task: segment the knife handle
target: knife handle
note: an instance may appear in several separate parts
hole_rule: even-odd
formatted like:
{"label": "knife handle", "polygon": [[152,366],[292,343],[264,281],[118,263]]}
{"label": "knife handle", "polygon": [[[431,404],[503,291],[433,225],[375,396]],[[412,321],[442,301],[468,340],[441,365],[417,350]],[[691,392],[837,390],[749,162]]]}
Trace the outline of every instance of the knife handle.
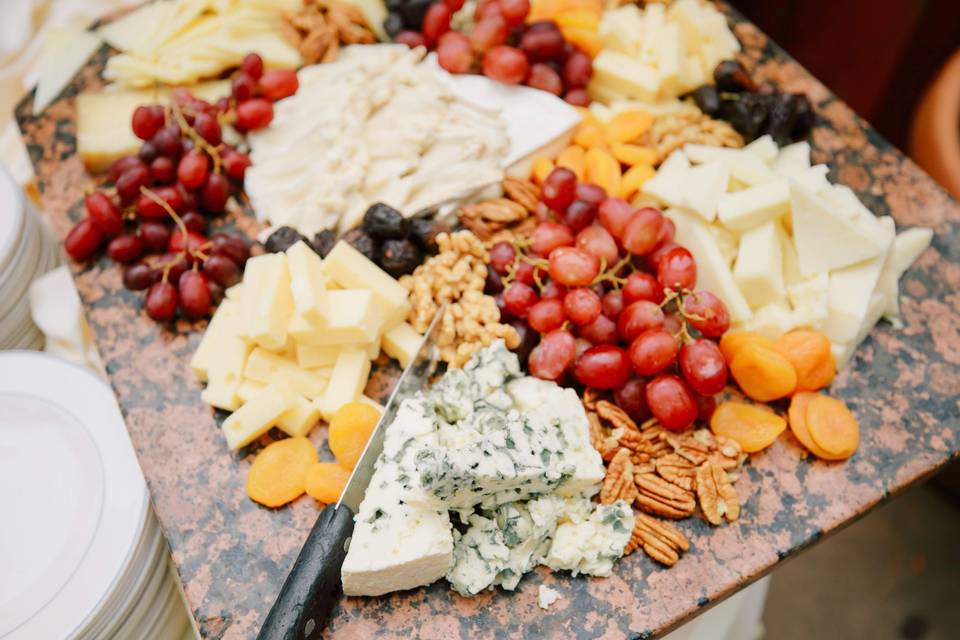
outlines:
{"label": "knife handle", "polygon": [[329,504],[320,514],[283,585],[280,593],[270,611],[257,638],[261,640],[304,640],[315,636],[324,626],[340,591],[341,568],[347,552],[347,544],[353,532],[354,522],[352,511],[345,505]]}

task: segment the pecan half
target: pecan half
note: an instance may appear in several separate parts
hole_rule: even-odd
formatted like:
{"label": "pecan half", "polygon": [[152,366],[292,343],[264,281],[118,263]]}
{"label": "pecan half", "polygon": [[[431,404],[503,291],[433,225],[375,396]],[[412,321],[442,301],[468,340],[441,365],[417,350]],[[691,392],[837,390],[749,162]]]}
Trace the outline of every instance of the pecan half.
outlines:
{"label": "pecan half", "polygon": [[610,504],[621,499],[631,503],[637,495],[637,488],[634,482],[634,472],[629,450],[620,448],[609,464],[600,493],[600,504]]}
{"label": "pecan half", "polygon": [[540,190],[538,186],[531,181],[510,177],[506,177],[502,183],[502,187],[507,197],[511,200],[521,205],[529,212],[534,212],[539,204]]}
{"label": "pecan half", "polygon": [[688,491],[694,491],[696,486],[696,475],[697,467],[687,460],[675,453],[660,457],[656,461],[656,470],[659,475],[668,481]]}
{"label": "pecan half", "polygon": [[668,434],[664,437],[676,454],[687,460],[695,465],[699,466],[708,460],[712,451],[710,445],[706,444],[699,440],[691,434],[676,435],[674,434]]}
{"label": "pecan half", "polygon": [[708,522],[716,526],[721,524],[723,520],[733,521],[738,518],[740,510],[740,504],[735,490],[725,471],[718,465],[712,462],[707,462],[698,467],[696,476],[697,492],[701,508]]}
{"label": "pecan half", "polygon": [[681,532],[668,522],[641,513],[636,515],[635,526],[625,549],[625,555],[642,546],[645,553],[654,560],[668,566],[673,566],[678,560],[681,553],[689,550],[689,541]]}
{"label": "pecan half", "polygon": [[530,214],[523,206],[511,200],[504,198],[497,198],[476,203],[464,205],[460,210],[458,216],[461,223],[476,234],[482,240],[489,240],[495,232],[502,230],[511,224],[527,218]]}
{"label": "pecan half", "polygon": [[596,403],[596,411],[601,418],[611,424],[613,428],[623,428],[635,431],[639,431],[636,424],[623,409],[611,402],[606,400],[598,400]]}
{"label": "pecan half", "polygon": [[589,433],[591,444],[593,447],[599,451],[606,437],[604,430],[597,415],[591,411],[587,411],[586,413],[589,425]]}
{"label": "pecan half", "polygon": [[680,519],[690,516],[695,509],[696,503],[693,494],[679,487],[652,473],[634,473],[634,479],[638,493],[635,503],[638,508],[651,514],[674,519]]}
{"label": "pecan half", "polygon": [[586,388],[582,397],[582,402],[585,408],[591,411],[595,411],[597,401],[603,398],[603,392],[597,389],[591,388]]}

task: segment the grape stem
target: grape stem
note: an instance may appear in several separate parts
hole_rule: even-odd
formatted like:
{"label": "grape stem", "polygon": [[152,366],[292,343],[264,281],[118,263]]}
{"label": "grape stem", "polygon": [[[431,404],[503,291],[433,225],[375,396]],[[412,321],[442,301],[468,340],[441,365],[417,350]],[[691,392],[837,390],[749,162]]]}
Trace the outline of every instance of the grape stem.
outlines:
{"label": "grape stem", "polygon": [[604,282],[611,282],[617,289],[622,288],[626,281],[626,279],[617,276],[616,274],[625,267],[632,264],[631,260],[632,256],[627,254],[609,269],[606,269],[606,259],[601,257],[599,273],[595,279],[589,284],[592,286]]}
{"label": "grape stem", "polygon": [[685,308],[685,298],[692,293],[689,289],[679,289],[665,288],[665,298],[660,304],[661,309],[665,308],[672,303],[676,301],[676,308],[681,318],[681,325],[680,329],[673,337],[682,344],[690,343],[694,338],[689,333],[688,321],[693,320],[703,320],[700,316],[687,312]]}
{"label": "grape stem", "polygon": [[186,121],[181,108],[175,99],[171,103],[171,110],[181,130],[185,131],[197,147],[204,151],[212,158],[214,163],[213,172],[220,173],[221,167],[221,160],[219,151],[200,136],[192,126]]}
{"label": "grape stem", "polygon": [[141,193],[153,201],[159,206],[165,210],[174,221],[183,236],[184,246],[181,252],[184,256],[188,254],[200,260],[206,260],[207,256],[199,248],[196,250],[189,248],[189,233],[182,219],[170,205],[153,191],[145,186],[140,186]]}

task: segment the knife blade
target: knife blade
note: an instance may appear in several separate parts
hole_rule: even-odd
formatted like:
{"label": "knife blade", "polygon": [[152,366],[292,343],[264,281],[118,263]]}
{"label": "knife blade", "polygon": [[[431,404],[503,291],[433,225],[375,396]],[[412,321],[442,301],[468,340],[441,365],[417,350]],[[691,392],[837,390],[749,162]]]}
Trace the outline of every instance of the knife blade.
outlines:
{"label": "knife blade", "polygon": [[445,306],[436,312],[414,358],[401,374],[350,478],[337,503],[326,506],[319,516],[282,587],[258,635],[258,640],[296,640],[314,637],[324,626],[341,588],[340,577],[342,564],[346,556],[354,525],[354,516],[359,508],[374,471],[375,463],[383,449],[384,433],[394,418],[403,399],[424,388],[437,367],[435,344]]}

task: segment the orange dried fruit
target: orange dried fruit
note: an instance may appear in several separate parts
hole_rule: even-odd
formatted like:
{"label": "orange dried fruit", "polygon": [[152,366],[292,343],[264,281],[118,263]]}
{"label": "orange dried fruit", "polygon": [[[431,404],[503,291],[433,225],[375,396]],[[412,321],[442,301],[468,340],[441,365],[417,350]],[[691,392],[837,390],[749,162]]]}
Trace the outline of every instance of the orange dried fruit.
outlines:
{"label": "orange dried fruit", "polygon": [[648,164],[638,164],[633,166],[624,173],[622,179],[620,196],[625,200],[629,200],[635,193],[639,192],[644,183],[655,175],[655,170],[653,166]]}
{"label": "orange dried fruit", "polygon": [[710,420],[710,427],[714,434],[731,438],[739,444],[744,452],[753,453],[760,451],[771,445],[786,428],[787,424],[786,420],[772,411],[749,404],[729,401],[722,403],[717,407]]}
{"label": "orange dried fruit", "polygon": [[656,152],[651,148],[639,145],[620,143],[614,143],[609,146],[612,155],[623,164],[630,166],[639,165],[653,165],[656,161]]}
{"label": "orange dried fruit", "polygon": [[797,391],[814,391],[828,386],[836,374],[836,363],[832,352],[830,340],[823,334],[817,331],[809,330],[796,330],[784,334],[774,342],[774,349],[792,363],[797,375]]}
{"label": "orange dried fruit", "polygon": [[305,437],[292,437],[269,444],[259,453],[248,471],[246,490],[249,497],[256,502],[268,507],[278,507],[290,502],[304,493],[307,469],[318,460],[317,452],[312,443]]}
{"label": "orange dried fruit", "polygon": [[349,479],[351,472],[337,463],[327,462],[315,462],[306,470],[305,483],[307,494],[319,501],[327,504],[334,503],[338,501]]}
{"label": "orange dried fruit", "polygon": [[585,170],[585,161],[586,151],[581,147],[577,145],[571,145],[560,152],[557,157],[555,163],[557,167],[564,167],[570,169],[576,176],[578,181],[583,181]]}
{"label": "orange dried fruit", "polygon": [[526,20],[528,22],[532,22],[547,19],[551,19],[566,8],[566,4],[565,0],[532,0],[530,3],[530,11]]}
{"label": "orange dried fruit", "polygon": [[328,442],[330,449],[340,464],[349,470],[353,469],[359,460],[364,448],[380,417],[380,411],[369,404],[361,402],[351,402],[343,405],[335,413],[330,422],[328,436]]}
{"label": "orange dried fruit", "polygon": [[534,160],[531,171],[533,180],[538,184],[542,184],[555,167],[552,161],[545,157],[539,157]]}
{"label": "orange dried fruit", "polygon": [[602,148],[594,147],[586,151],[585,162],[585,181],[601,187],[610,195],[620,193],[622,180],[620,164],[609,152]]}
{"label": "orange dried fruit", "polygon": [[774,349],[774,342],[768,338],[760,334],[752,332],[731,332],[727,331],[721,338],[719,345],[722,353],[727,363],[731,363],[735,355],[745,345],[751,343],[755,343],[770,349]]}
{"label": "orange dried fruit", "polygon": [[561,29],[566,28],[579,28],[595,32],[598,31],[600,24],[599,14],[589,9],[574,9],[570,10],[564,10],[555,16],[554,21]]}
{"label": "orange dried fruit", "polygon": [[602,38],[596,30],[574,27],[561,27],[561,32],[565,40],[593,58],[604,48],[605,44]]}
{"label": "orange dried fruit", "polygon": [[797,392],[792,397],[788,412],[788,420],[791,431],[800,443],[813,454],[822,459],[831,459],[830,455],[819,447],[813,440],[806,425],[806,412],[810,402],[820,394],[813,392]]}
{"label": "orange dried fruit", "polygon": [[787,359],[774,350],[754,342],[745,344],[735,354],[729,365],[731,374],[745,394],[752,399],[761,402],[767,402],[788,396],[796,389],[797,375],[793,367]]}
{"label": "orange dried fruit", "polygon": [[851,456],[857,449],[859,442],[859,423],[843,402],[829,396],[818,394],[815,398],[811,399],[807,407],[805,416],[807,429],[814,443],[833,459],[845,459]]}
{"label": "orange dried fruit", "polygon": [[581,147],[589,149],[595,147],[601,147],[605,146],[606,142],[603,125],[598,122],[595,118],[583,120],[578,126],[573,137],[573,143]]}
{"label": "orange dried fruit", "polygon": [[639,110],[625,110],[616,114],[606,123],[605,132],[607,142],[611,144],[618,143],[624,144],[633,142],[650,129],[653,119],[649,113]]}

